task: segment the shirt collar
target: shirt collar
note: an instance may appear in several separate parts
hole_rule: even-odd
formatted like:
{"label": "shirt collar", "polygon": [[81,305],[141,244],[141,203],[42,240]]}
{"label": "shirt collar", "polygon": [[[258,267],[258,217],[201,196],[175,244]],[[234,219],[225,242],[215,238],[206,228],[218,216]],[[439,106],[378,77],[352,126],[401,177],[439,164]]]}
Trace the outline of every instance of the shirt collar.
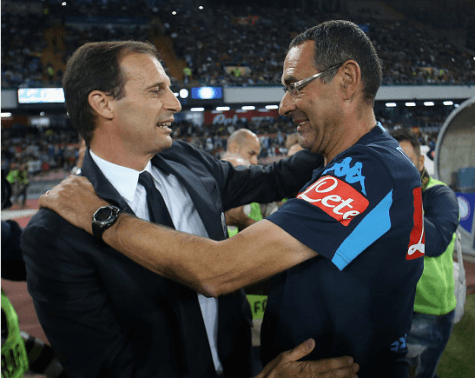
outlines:
{"label": "shirt collar", "polygon": [[[134,198],[138,182],[139,174],[144,171],[140,172],[134,169],[115,164],[98,157],[91,149],[90,152],[92,158],[104,175],[124,199],[130,202],[134,201]],[[152,166],[150,160],[144,170],[152,173]]]}

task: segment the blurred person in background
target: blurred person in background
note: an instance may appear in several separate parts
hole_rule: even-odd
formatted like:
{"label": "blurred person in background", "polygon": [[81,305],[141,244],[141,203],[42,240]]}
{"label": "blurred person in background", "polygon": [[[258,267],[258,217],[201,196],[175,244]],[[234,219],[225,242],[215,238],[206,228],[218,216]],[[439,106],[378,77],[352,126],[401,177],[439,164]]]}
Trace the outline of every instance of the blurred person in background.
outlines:
{"label": "blurred person in background", "polygon": [[27,196],[27,191],[29,184],[28,176],[28,172],[26,164],[13,162],[11,165],[11,169],[6,178],[11,185],[13,189],[13,202],[19,206],[20,208],[24,208],[26,206]]}
{"label": "blurred person in background", "polygon": [[83,163],[87,147],[84,139],[80,138],[79,148],[77,152],[77,158],[76,163],[71,170],[71,174],[75,175],[79,175],[81,174],[81,170]]}
{"label": "blurred person in background", "polygon": [[247,160],[250,164],[257,165],[258,163],[257,159],[259,155],[261,148],[260,144],[259,139],[256,134],[251,131],[247,129],[240,129],[233,132],[229,137],[227,141],[227,147],[226,152],[232,154],[237,154],[243,159]]}
{"label": "blurred person in background", "polygon": [[[40,374],[48,378],[68,378],[51,347],[38,338],[32,336],[25,332],[20,330],[18,316],[2,287],[1,295],[2,321],[1,333],[2,377],[21,378],[25,373]],[[22,229],[15,220],[1,220],[1,278],[12,281],[26,281],[26,271],[20,244]],[[12,192],[10,184],[6,179],[6,171],[2,170],[1,182],[2,196],[2,211],[11,207],[10,197]]]}
{"label": "blurred person in background", "polygon": [[411,160],[421,176],[422,186],[422,197],[424,212],[424,228],[426,235],[425,242],[426,244],[423,273],[417,285],[414,307],[414,314],[411,329],[408,335],[407,342],[411,349],[422,351],[416,358],[411,359],[411,364],[415,364],[415,378],[437,378],[436,368],[449,339],[454,325],[454,310],[456,306],[456,298],[454,294],[453,258],[456,233],[459,222],[459,206],[455,193],[444,183],[429,176],[424,166],[425,157],[421,152],[420,144],[416,135],[408,129],[402,128],[390,133],[399,143],[402,149]]}
{"label": "blurred person in background", "polygon": [[[225,212],[226,219],[228,232],[229,237],[236,235],[239,231],[244,229],[253,224],[258,220],[262,219],[262,215],[260,219],[256,219],[255,213],[256,209],[251,208],[251,205],[245,205],[234,209],[231,209]],[[242,166],[250,166],[249,161],[243,159],[240,155],[226,152],[221,160],[231,163],[233,167]],[[258,206],[260,204],[254,203]],[[260,216],[260,209],[259,214]]]}
{"label": "blurred person in background", "polygon": [[299,137],[297,132],[292,134],[288,135],[286,140],[285,142],[285,146],[287,149],[287,156],[289,157],[296,153],[297,152],[302,150],[304,148],[300,145],[299,141]]}
{"label": "blurred person in background", "polygon": [[[221,160],[232,162],[233,166],[242,165],[258,165],[257,157],[259,156],[261,149],[260,141],[256,134],[247,129],[239,129],[231,134],[227,141],[227,149]],[[240,225],[239,230],[241,230],[257,221],[261,220],[278,210],[277,202],[273,202],[266,204],[261,204],[254,202],[238,209],[229,211],[226,214],[228,218],[233,214],[235,216],[232,222],[238,222]],[[239,231],[235,226],[228,230],[229,236],[233,236]],[[242,215],[238,218],[238,212],[241,210]]]}

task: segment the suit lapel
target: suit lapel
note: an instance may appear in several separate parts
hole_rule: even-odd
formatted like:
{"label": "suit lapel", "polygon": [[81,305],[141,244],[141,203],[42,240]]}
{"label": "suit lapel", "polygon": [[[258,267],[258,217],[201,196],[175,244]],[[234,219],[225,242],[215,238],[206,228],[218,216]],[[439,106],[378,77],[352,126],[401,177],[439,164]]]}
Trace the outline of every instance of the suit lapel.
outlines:
{"label": "suit lapel", "polygon": [[207,231],[209,237],[214,240],[223,240],[226,230],[223,226],[221,218],[215,214],[221,215],[218,209],[211,193],[218,190],[216,183],[212,186],[206,187],[198,176],[187,167],[174,161],[164,159],[161,155],[156,155],[152,160],[152,164],[156,166],[166,173],[171,173],[176,176],[179,181],[186,188],[199,215]]}
{"label": "suit lapel", "polygon": [[[218,353],[225,372],[243,372],[244,376],[251,372],[248,367],[252,365],[251,340],[250,328],[251,320],[250,310],[242,289],[228,295],[218,297]],[[157,154],[152,160],[152,164],[158,167],[166,173],[172,173],[185,186],[204,224],[210,239],[217,240],[223,240],[227,232],[225,222],[224,228],[219,216],[224,217],[224,213],[220,214],[212,193],[217,197],[219,189],[216,184],[206,186],[198,175],[183,165],[171,160],[167,160]],[[191,319],[189,314],[199,310],[195,292],[181,285],[176,286],[174,292],[183,299],[178,309],[177,314],[187,326],[181,329],[187,331],[192,338],[196,333],[197,325],[190,326],[190,320],[196,323],[197,319]],[[196,354],[199,349],[194,345],[193,349],[185,348],[184,354],[191,353]],[[205,355],[209,354],[209,346],[203,346],[206,350]],[[235,340],[245,340],[238,345],[235,345]],[[194,336],[194,343],[198,342],[199,338]],[[196,359],[196,355],[189,358]],[[201,329],[205,329],[203,324]]]}
{"label": "suit lapel", "polygon": [[[196,174],[183,165],[173,161],[165,159],[159,155],[155,155],[152,159],[152,164],[158,167],[166,173],[171,173],[177,177],[181,184],[185,186],[211,239],[220,240],[224,239],[225,230],[222,223],[224,215],[219,214],[220,212],[209,193],[218,189],[215,185],[214,188],[207,188]],[[98,196],[109,202],[130,213],[135,215],[127,203],[107,179],[92,158],[88,148],[85,154],[81,175],[85,176],[91,181]],[[216,217],[217,212],[221,217]]]}
{"label": "suit lapel", "polygon": [[[176,316],[179,320],[181,337],[183,341],[182,346],[182,353],[187,367],[186,369],[191,376],[215,376],[213,365],[211,351],[209,345],[205,326],[196,292],[176,282],[172,282],[171,289],[176,300],[172,301]],[[190,196],[194,205],[195,205],[209,235],[211,235],[213,224],[210,216],[203,216],[203,206],[211,206],[210,196],[206,194],[208,192],[203,184],[196,175],[183,165],[173,161],[167,160],[160,155],[156,155],[151,160],[152,164],[166,174],[173,174],[184,185]],[[185,377],[189,375],[184,374]]]}

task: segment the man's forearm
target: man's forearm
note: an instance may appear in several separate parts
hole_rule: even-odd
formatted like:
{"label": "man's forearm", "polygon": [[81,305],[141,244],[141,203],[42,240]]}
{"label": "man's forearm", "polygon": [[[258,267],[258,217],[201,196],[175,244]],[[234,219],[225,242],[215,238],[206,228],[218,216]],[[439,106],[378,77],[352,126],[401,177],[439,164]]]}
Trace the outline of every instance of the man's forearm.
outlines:
{"label": "man's forearm", "polygon": [[207,296],[217,296],[231,292],[245,286],[262,280],[318,255],[269,221],[262,220],[230,239],[218,242],[180,232],[153,224],[122,214],[117,222],[103,234],[104,241],[112,247],[138,263],[158,274],[182,283]]}
{"label": "man's forearm", "polygon": [[[115,224],[103,233],[103,240],[112,247],[147,268],[163,276],[180,282],[208,296],[216,296],[234,291],[240,288],[267,278],[317,255],[314,251],[304,245],[270,221],[262,220],[247,228],[232,238],[218,242],[180,232],[153,224],[122,213]],[[83,177],[71,176],[40,198],[40,206],[51,208],[72,224],[92,234],[91,218],[96,209],[108,203],[98,197],[89,181]]]}
{"label": "man's forearm", "polygon": [[[214,296],[213,288],[206,288],[202,278],[194,271],[198,268],[188,270],[191,261],[198,260],[199,250],[204,249],[209,251],[216,242],[212,240],[198,237],[153,224],[125,214],[121,214],[114,226],[104,232],[103,237],[104,242],[146,268],[162,276],[178,281],[207,296]],[[196,248],[196,252],[188,255],[186,245],[193,243]],[[179,247],[185,243],[184,249]],[[188,261],[180,261],[183,259]]]}

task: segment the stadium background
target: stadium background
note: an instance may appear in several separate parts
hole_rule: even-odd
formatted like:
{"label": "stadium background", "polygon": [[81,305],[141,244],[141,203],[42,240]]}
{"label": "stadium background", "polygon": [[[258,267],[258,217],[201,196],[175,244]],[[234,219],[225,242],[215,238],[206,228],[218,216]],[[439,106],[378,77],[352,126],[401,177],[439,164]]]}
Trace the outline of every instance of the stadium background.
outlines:
{"label": "stadium background", "polygon": [[[157,46],[172,82],[172,88],[183,107],[173,127],[173,138],[186,140],[219,157],[224,150],[227,136],[238,127],[249,128],[260,136],[262,149],[259,161],[264,164],[282,158],[286,153],[294,128],[290,121],[278,115],[278,104],[281,97],[280,76],[286,49],[292,37],[311,26],[330,19],[346,19],[357,23],[373,41],[383,63],[383,86],[378,93],[375,109],[376,116],[386,128],[408,127],[418,133],[428,155],[433,158],[439,133],[449,115],[468,99],[475,97],[475,0],[435,1],[407,1],[293,0],[243,0],[239,1],[149,0],[78,0],[74,1],[44,0],[17,1],[2,0],[1,84],[2,88],[2,169],[23,164],[29,173],[28,201],[22,210],[16,205],[2,213],[2,219],[15,219],[24,227],[36,209],[39,196],[70,173],[78,156],[79,139],[69,122],[62,97],[61,80],[68,58],[76,48],[88,41],[133,39],[150,41]],[[456,327],[439,367],[440,377],[472,377],[475,372],[475,296],[469,294],[465,318]],[[24,283],[13,283],[2,280],[2,285],[18,310],[22,329],[47,340],[38,324]],[[475,291],[475,258],[465,254],[468,293]],[[458,189],[454,181],[449,183],[454,190]]]}

